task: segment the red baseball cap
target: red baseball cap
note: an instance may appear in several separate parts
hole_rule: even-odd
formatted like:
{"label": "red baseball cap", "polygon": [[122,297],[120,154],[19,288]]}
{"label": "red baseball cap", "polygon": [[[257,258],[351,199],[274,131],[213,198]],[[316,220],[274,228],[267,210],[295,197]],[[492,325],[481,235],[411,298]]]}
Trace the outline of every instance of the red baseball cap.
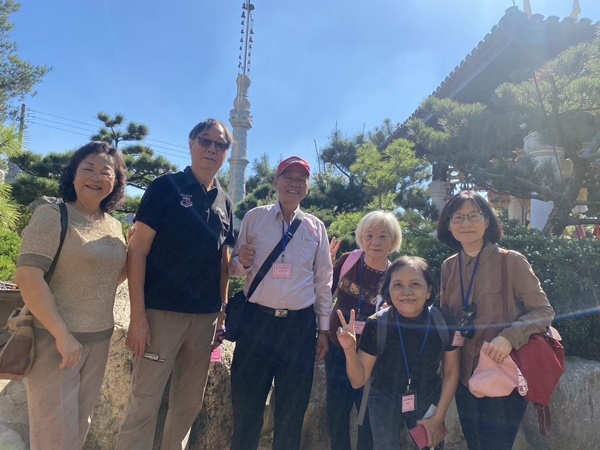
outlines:
{"label": "red baseball cap", "polygon": [[277,176],[279,176],[286,170],[291,167],[298,167],[304,169],[310,177],[310,167],[307,161],[301,158],[296,156],[292,156],[280,162],[277,171]]}

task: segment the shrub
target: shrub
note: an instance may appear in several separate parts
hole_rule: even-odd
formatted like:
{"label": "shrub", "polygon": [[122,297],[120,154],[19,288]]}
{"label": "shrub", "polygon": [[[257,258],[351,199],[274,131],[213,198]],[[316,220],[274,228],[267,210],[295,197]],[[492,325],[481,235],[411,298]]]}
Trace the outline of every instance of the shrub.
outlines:
{"label": "shrub", "polygon": [[0,233],[0,280],[7,281],[12,281],[16,267],[15,265],[20,244],[20,237],[15,231],[7,230],[2,230]]}

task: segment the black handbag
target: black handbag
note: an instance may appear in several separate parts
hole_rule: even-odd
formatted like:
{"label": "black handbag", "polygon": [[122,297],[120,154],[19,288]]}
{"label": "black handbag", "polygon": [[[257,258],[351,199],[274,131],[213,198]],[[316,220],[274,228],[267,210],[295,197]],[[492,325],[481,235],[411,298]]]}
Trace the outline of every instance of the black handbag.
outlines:
{"label": "black handbag", "polygon": [[[260,268],[253,280],[248,290],[247,296],[242,289],[229,299],[225,311],[226,315],[225,322],[225,329],[224,338],[234,343],[240,337],[240,333],[243,315],[246,303],[270,269],[272,265],[280,255],[283,247],[283,237],[269,255]],[[286,238],[288,241],[292,239],[304,217],[304,213],[300,210],[286,234]]]}
{"label": "black handbag", "polygon": [[[30,372],[34,359],[34,348],[33,317],[20,296],[20,290],[16,289],[11,284],[10,289],[3,290],[6,297],[13,298],[18,294],[18,304],[10,315],[4,328],[0,332],[0,379],[9,380],[18,380],[23,378]],[[61,215],[61,231],[59,245],[53,261],[44,278],[49,283],[58,259],[66,236],[68,215],[65,203],[59,203]]]}

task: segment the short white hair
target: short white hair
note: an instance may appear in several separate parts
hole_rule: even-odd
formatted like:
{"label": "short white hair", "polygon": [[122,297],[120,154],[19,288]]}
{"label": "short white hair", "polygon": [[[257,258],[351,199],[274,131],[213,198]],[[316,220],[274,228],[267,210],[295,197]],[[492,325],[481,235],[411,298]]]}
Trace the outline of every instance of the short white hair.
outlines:
{"label": "short white hair", "polygon": [[397,251],[401,248],[402,242],[402,233],[400,223],[394,214],[389,211],[376,210],[367,214],[362,218],[357,227],[355,233],[355,238],[358,246],[363,250],[363,243],[362,236],[365,230],[371,228],[379,226],[383,226],[392,238],[392,245],[391,252]]}

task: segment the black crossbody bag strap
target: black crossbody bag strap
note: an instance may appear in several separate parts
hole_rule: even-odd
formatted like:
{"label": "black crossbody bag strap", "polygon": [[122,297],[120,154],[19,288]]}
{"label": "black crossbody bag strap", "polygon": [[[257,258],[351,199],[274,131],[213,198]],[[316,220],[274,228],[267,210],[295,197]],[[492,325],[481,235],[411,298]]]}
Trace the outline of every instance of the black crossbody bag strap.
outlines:
{"label": "black crossbody bag strap", "polygon": [[47,283],[49,283],[51,279],[59,257],[65,240],[67,230],[68,220],[68,213],[67,208],[65,203],[62,202],[58,204],[61,216],[60,223],[61,221],[61,231],[59,243],[55,256],[48,271],[44,277]]}
{"label": "black crossbody bag strap", "polygon": [[[65,203],[62,202],[58,204],[61,216],[60,220],[61,226],[61,232],[59,241],[59,245],[54,258],[48,271],[44,276],[46,283],[49,283],[51,279],[59,257],[63,246],[66,235],[68,223],[68,212]],[[23,308],[25,305],[21,297],[17,305],[17,308]],[[31,314],[28,310],[26,314]]]}
{"label": "black crossbody bag strap", "polygon": [[[282,251],[283,245],[283,236],[282,238],[271,252],[262,265],[254,278],[249,288],[246,298],[248,300],[254,292],[264,277],[269,271],[274,262],[277,260]],[[288,241],[292,239],[294,235],[301,223],[304,217],[304,212],[299,211],[286,234]]]}

